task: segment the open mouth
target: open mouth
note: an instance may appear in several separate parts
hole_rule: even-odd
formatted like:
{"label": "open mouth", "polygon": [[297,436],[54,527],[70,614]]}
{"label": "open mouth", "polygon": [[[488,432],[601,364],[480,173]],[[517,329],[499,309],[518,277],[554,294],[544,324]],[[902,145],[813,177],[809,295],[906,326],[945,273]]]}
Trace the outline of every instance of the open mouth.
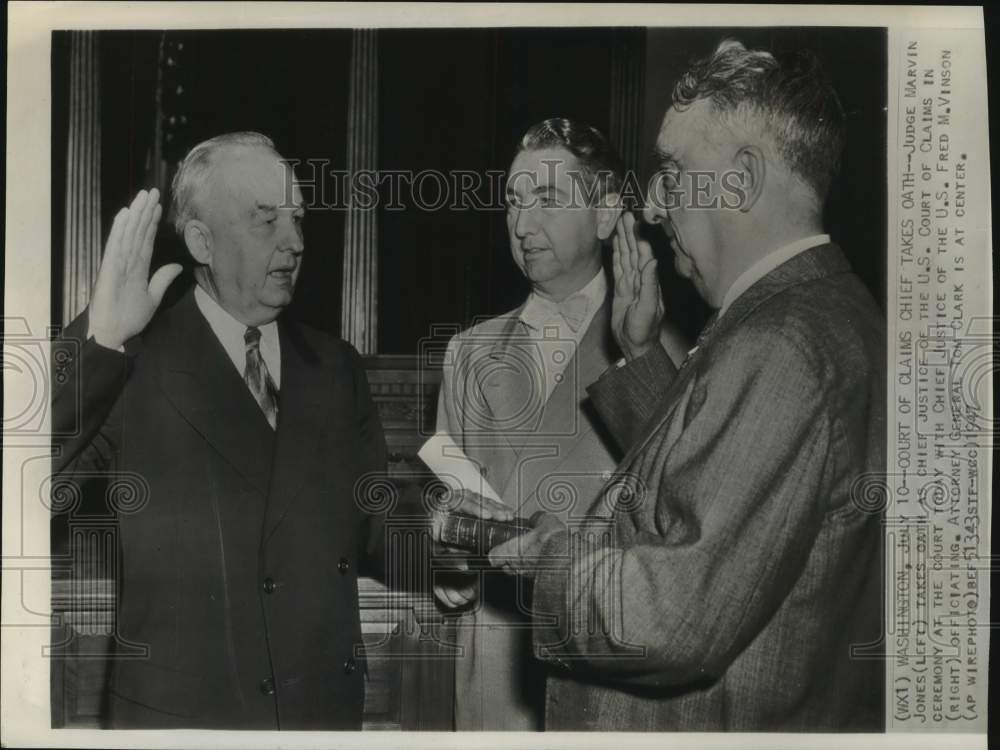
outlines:
{"label": "open mouth", "polygon": [[269,271],[268,275],[279,281],[291,281],[296,268],[292,267],[293,268],[277,269]]}

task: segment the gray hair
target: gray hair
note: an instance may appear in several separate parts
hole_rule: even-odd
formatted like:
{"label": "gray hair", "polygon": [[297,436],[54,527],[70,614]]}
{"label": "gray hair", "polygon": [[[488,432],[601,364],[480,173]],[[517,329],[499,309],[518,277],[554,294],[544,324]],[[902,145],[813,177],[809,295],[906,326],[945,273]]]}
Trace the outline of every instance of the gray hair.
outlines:
{"label": "gray hair", "polygon": [[824,201],[832,180],[838,172],[845,139],[845,115],[838,96],[815,56],[803,51],[780,59],[765,50],[749,50],[740,42],[728,38],[720,43],[710,56],[694,63],[672,90],[675,109],[682,110],[699,100],[708,99],[714,112],[723,116],[727,121],[755,131],[769,139],[790,170],[812,188],[820,202]]}
{"label": "gray hair", "polygon": [[198,218],[195,199],[196,195],[206,182],[212,168],[216,154],[223,148],[235,146],[244,147],[262,147],[277,153],[272,139],[260,133],[249,131],[241,131],[219,135],[197,144],[186,155],[172,181],[172,200],[171,209],[173,225],[178,234],[183,235],[185,226],[190,220]]}

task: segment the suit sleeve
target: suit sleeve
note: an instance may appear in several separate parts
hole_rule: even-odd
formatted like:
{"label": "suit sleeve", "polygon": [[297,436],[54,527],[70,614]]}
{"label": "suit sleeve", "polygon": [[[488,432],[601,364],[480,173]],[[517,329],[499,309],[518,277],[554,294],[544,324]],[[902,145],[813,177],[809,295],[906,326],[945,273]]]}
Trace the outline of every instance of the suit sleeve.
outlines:
{"label": "suit sleeve", "polygon": [[[371,395],[369,384],[362,359],[355,349],[347,345],[349,349],[349,364],[354,383],[355,400],[359,417],[357,436],[361,446],[360,455],[364,456],[365,466],[359,467],[358,476],[370,473],[388,474],[386,443],[379,413]],[[386,577],[385,554],[385,515],[381,513],[366,513],[362,523],[360,558],[362,563],[362,573],[384,581]]]}
{"label": "suit sleeve", "polygon": [[109,468],[120,445],[121,419],[117,404],[131,370],[131,356],[99,345],[93,338],[87,339],[88,318],[85,312],[68,326],[61,337],[52,342],[52,427],[54,454],[53,469],[55,473],[72,473],[78,471],[103,471]]}
{"label": "suit sleeve", "polygon": [[676,377],[677,368],[662,345],[655,345],[645,354],[621,366],[614,364],[594,383],[587,390],[602,421],[611,432],[623,453],[627,452],[637,438],[647,420],[651,417],[660,401]]}
{"label": "suit sleeve", "polygon": [[564,531],[547,540],[542,553],[566,561],[563,568],[540,572],[535,578],[534,605],[538,617],[555,615],[555,625],[539,624],[533,635],[542,655],[569,669],[593,672],[612,682],[653,685],[683,684],[721,675],[776,611],[804,566],[823,517],[833,429],[822,378],[800,347],[779,337],[749,354],[725,349],[695,388],[682,431],[672,442],[663,440],[663,433],[679,426],[664,424],[634,465],[637,530],[625,542],[611,534],[605,543],[586,544],[582,535]]}

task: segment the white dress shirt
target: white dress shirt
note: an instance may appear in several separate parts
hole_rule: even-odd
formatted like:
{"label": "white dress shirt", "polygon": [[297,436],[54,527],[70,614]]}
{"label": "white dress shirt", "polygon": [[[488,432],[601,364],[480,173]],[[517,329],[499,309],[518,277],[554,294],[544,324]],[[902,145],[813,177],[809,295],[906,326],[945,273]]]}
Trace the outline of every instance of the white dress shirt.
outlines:
{"label": "white dress shirt", "polygon": [[726,293],[718,313],[719,319],[736,299],[749,289],[752,285],[782,264],[799,254],[811,248],[830,243],[830,236],[826,234],[820,234],[800,239],[785,245],[769,253],[752,265],[737,278]]}
{"label": "white dress shirt", "polygon": [[[194,293],[196,304],[220,342],[242,378],[246,367],[246,351],[245,334],[248,327],[233,317],[197,284]],[[281,377],[281,362],[278,330],[276,320],[258,327],[261,333],[260,344],[261,356],[276,387],[280,389]]]}
{"label": "white dress shirt", "polygon": [[[547,401],[556,385],[562,381],[565,369],[575,354],[578,346],[597,312],[604,303],[608,291],[605,273],[602,268],[585,287],[558,303],[537,290],[533,290],[521,311],[519,318],[526,326],[531,337],[538,340],[541,357],[540,367],[545,379],[545,401]],[[559,311],[560,304],[573,306],[581,311],[579,324],[575,331]]]}

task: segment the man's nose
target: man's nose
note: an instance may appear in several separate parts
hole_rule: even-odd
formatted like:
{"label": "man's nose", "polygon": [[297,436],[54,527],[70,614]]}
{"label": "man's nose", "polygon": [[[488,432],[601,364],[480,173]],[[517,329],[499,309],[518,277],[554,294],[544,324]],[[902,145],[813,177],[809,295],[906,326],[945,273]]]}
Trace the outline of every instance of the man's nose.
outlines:
{"label": "man's nose", "polygon": [[295,255],[301,255],[304,251],[304,240],[302,235],[301,228],[293,223],[290,223],[280,237],[279,246],[282,251],[290,252]]}
{"label": "man's nose", "polygon": [[536,225],[534,218],[534,210],[530,207],[522,207],[515,210],[517,211],[514,226],[514,232],[517,238],[523,239],[533,233]]}
{"label": "man's nose", "polygon": [[665,223],[669,223],[665,205],[659,205],[659,201],[655,195],[650,195],[643,209],[643,219],[648,223],[652,224]]}

